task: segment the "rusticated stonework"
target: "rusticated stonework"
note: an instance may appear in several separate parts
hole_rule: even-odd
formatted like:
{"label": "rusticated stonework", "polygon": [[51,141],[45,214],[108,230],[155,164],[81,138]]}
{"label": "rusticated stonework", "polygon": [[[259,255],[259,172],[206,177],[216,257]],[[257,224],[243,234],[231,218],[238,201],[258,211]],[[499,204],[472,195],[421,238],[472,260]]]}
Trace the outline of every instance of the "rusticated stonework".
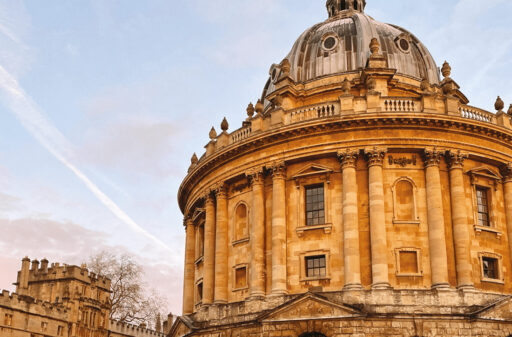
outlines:
{"label": "rusticated stonework", "polygon": [[[195,267],[194,275],[185,278],[184,313],[171,329],[170,337],[193,336],[223,337],[242,336],[332,337],[349,336],[399,336],[408,337],[509,336],[512,332],[511,300],[512,288],[512,135],[511,117],[501,110],[496,114],[467,105],[468,100],[451,77],[451,65],[444,63],[441,76],[430,53],[416,38],[400,27],[379,23],[364,13],[366,1],[327,0],[328,20],[305,31],[284,61],[273,64],[261,100],[247,108],[247,117],[241,128],[229,133],[225,126],[221,135],[212,134],[203,157],[193,163],[180,188],[178,200],[184,215],[205,208],[205,216],[191,225],[197,230],[187,234],[187,251],[185,265]],[[219,184],[227,186],[225,195],[212,195],[206,203],[203,195]]]}

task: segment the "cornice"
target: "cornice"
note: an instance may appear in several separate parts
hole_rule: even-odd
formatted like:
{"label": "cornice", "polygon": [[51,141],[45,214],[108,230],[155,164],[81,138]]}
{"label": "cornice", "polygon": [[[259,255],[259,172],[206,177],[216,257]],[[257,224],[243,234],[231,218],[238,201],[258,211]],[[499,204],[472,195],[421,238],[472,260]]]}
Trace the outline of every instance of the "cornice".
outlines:
{"label": "cornice", "polygon": [[184,179],[178,191],[178,199],[181,210],[184,211],[185,201],[188,197],[193,183],[210,172],[216,167],[254,150],[309,135],[342,131],[349,131],[366,128],[383,127],[393,128],[400,126],[410,128],[420,128],[451,133],[471,133],[490,138],[495,141],[502,142],[504,146],[509,146],[512,141],[512,131],[497,125],[455,116],[436,114],[388,113],[384,114],[362,114],[350,116],[345,116],[341,119],[337,116],[330,118],[313,120],[301,123],[297,123],[254,134],[246,139],[228,146],[208,157],[202,159],[198,164]]}

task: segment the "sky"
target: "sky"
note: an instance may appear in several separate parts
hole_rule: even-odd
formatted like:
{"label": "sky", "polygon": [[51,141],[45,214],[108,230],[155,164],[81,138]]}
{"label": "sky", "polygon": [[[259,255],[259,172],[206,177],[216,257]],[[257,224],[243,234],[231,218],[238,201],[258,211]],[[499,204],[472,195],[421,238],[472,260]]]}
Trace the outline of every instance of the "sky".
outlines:
{"label": "sky", "polygon": [[[73,0],[0,0],[0,289],[12,290],[23,256],[70,264],[80,264],[101,250],[131,254],[144,266],[146,283],[168,298],[167,310],[180,315],[185,240],[182,215],[177,204],[177,190],[186,173],[193,153],[202,154],[212,125],[218,129],[223,117],[227,117],[231,130],[237,129],[245,118],[245,107],[260,96],[271,65],[281,62],[303,30],[327,18],[324,0]],[[446,59],[452,67],[452,76],[472,105],[491,111],[498,94],[505,101],[507,110],[512,101],[512,27],[509,20],[512,7],[511,0],[440,0],[420,1],[398,0],[367,0],[366,13],[377,20],[401,26],[412,32],[428,47],[439,67]]]}

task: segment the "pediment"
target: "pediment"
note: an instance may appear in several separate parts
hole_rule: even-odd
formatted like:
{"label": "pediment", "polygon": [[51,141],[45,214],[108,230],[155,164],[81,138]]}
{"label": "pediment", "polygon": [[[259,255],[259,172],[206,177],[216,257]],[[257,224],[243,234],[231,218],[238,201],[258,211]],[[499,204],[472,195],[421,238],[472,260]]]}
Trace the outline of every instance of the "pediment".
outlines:
{"label": "pediment", "polygon": [[504,320],[512,320],[512,297],[508,296],[507,298],[501,299],[482,309],[475,313],[476,317],[481,319]]}
{"label": "pediment", "polygon": [[292,178],[296,179],[320,174],[329,174],[333,172],[332,168],[317,164],[309,164],[298,171]]}
{"label": "pediment", "polygon": [[473,176],[481,176],[495,180],[501,180],[502,176],[496,171],[486,166],[481,166],[470,169],[466,173]]}
{"label": "pediment", "polygon": [[340,318],[359,317],[362,315],[360,311],[350,307],[334,303],[318,295],[309,293],[305,295],[284,304],[272,311],[262,316],[259,320],[264,322],[269,321],[296,320],[304,320],[324,318]]}
{"label": "pediment", "polygon": [[179,316],[175,321],[169,333],[168,337],[183,337],[188,335],[192,332],[193,328],[192,322],[186,317]]}

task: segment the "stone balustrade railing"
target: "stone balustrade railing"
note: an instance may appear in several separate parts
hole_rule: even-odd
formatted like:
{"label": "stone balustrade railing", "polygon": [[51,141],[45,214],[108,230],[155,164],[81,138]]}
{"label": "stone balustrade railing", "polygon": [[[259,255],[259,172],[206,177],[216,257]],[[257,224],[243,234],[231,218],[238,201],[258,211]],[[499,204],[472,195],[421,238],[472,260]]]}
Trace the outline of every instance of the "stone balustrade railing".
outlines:
{"label": "stone balustrade railing", "polygon": [[231,134],[231,143],[234,143],[250,137],[252,132],[252,130],[251,126],[245,126],[247,127],[243,127],[235,131]]}
{"label": "stone balustrade railing", "polygon": [[461,117],[474,120],[491,123],[496,123],[496,115],[487,111],[474,107],[466,105],[463,105],[459,107],[460,114],[461,112]]}
{"label": "stone balustrade railing", "polygon": [[290,111],[290,124],[316,119],[323,118],[327,118],[339,115],[339,103],[335,102],[326,103],[303,108],[296,110]]}
{"label": "stone balustrade railing", "polygon": [[419,112],[421,109],[421,104],[420,100],[413,99],[407,98],[400,98],[386,97],[388,98],[383,98],[382,103],[382,111],[387,112]]}

